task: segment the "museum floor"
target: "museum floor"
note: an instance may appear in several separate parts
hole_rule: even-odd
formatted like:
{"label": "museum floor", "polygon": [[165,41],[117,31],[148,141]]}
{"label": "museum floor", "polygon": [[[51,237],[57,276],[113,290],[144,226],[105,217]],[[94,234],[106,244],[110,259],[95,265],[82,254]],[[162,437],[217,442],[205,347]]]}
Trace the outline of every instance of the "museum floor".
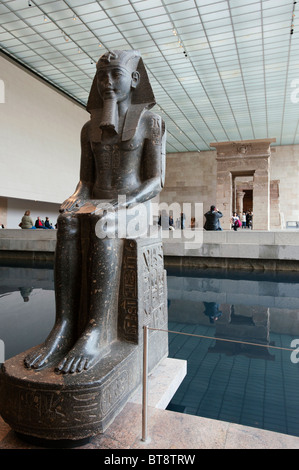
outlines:
{"label": "museum floor", "polygon": [[[200,449],[299,449],[299,438],[254,428],[199,417],[155,408],[149,408],[148,441],[144,443],[141,439],[141,405],[128,403],[122,412],[104,434],[95,437],[79,449]],[[5,422],[0,417],[0,449],[36,449],[37,447],[28,444],[18,439]]]}
{"label": "museum floor", "polygon": [[[147,426],[143,427],[142,418],[142,406],[141,402],[142,390],[138,390],[121,412],[103,434],[96,435],[86,444],[76,449],[101,449],[106,450],[113,449],[118,450],[157,449],[164,450],[169,449],[174,451],[192,449],[290,449],[299,449],[299,437],[279,433],[231,423],[167,410],[163,409],[163,400],[167,400],[167,395],[171,394],[182,379],[186,369],[185,361],[179,361],[172,359],[166,358],[149,377],[148,392],[149,399],[148,408]],[[0,449],[36,449],[40,447],[31,445],[20,439],[0,417]],[[174,369],[176,369],[177,379],[174,379]],[[143,442],[142,436],[147,437]],[[143,435],[143,429],[147,430]]]}

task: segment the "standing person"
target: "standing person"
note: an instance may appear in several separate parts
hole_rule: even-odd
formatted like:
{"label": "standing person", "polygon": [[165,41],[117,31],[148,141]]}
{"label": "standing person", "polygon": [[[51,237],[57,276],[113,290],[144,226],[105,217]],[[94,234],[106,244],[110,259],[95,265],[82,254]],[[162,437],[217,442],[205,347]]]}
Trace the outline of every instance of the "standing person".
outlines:
{"label": "standing person", "polygon": [[169,217],[169,230],[175,230],[174,227],[174,222],[173,217],[171,214]]}
{"label": "standing person", "polygon": [[242,229],[245,228],[246,230],[246,216],[245,212],[243,212],[242,217]]}
{"label": "standing person", "polygon": [[253,229],[253,215],[252,211],[249,211],[249,228],[252,229]]}
{"label": "standing person", "polygon": [[248,229],[252,229],[252,212],[249,210],[246,215],[246,224],[248,228]]}
{"label": "standing person", "polygon": [[205,230],[212,231],[212,230],[217,231],[222,231],[222,229],[220,225],[220,220],[223,216],[223,214],[214,206],[216,205],[212,205],[210,208],[210,212],[209,210],[205,215],[206,221],[204,226]]}
{"label": "standing person", "polygon": [[236,212],[234,212],[232,217],[231,220],[232,228],[235,230],[233,231],[237,231],[237,230],[239,226],[239,218]]}
{"label": "standing person", "polygon": [[184,229],[185,227],[185,215],[182,211],[180,217],[181,225],[181,229]]}
{"label": "standing person", "polygon": [[21,222],[19,226],[23,229],[30,229],[35,228],[33,224],[32,218],[31,218],[30,214],[30,210],[26,210],[22,218]]}

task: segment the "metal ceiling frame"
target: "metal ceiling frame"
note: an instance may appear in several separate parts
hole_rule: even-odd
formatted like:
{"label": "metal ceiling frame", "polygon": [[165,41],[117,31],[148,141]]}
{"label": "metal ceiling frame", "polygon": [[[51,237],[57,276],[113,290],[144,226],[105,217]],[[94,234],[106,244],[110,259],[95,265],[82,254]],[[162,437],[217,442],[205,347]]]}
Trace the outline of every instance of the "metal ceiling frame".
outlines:
{"label": "metal ceiling frame", "polygon": [[296,30],[295,2],[291,0],[57,0],[8,0],[0,5],[0,46],[2,51],[83,105],[86,104],[95,71],[95,62],[107,49],[140,49],[157,101],[157,111],[162,114],[168,128],[167,152],[201,151],[210,149],[210,142],[276,137],[277,145],[288,145],[299,144],[299,103],[291,101],[291,82],[299,77],[299,53],[297,60],[296,53],[299,48],[299,26]]}

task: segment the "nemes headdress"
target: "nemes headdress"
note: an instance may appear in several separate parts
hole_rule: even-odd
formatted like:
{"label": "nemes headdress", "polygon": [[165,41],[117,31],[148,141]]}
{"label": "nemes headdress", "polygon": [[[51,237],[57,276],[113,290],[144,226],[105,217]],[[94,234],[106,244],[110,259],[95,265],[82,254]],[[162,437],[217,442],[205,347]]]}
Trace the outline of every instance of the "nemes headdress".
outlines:
{"label": "nemes headdress", "polygon": [[[132,90],[132,95],[131,106],[127,114],[122,140],[128,140],[133,135],[142,110],[151,108],[156,104],[155,99],[143,61],[138,50],[115,50],[113,51],[109,51],[102,55],[97,63],[97,70],[107,67],[117,66],[125,69],[131,73],[135,71],[139,72],[140,78],[138,86]],[[92,84],[86,109],[90,113],[92,117],[98,114],[99,110],[103,109],[103,102],[97,88],[97,74],[96,74]]]}
{"label": "nemes headdress", "polygon": [[131,73],[137,70],[139,59],[140,61],[140,55],[139,51],[133,50],[128,51],[109,51],[102,55],[96,65],[97,70],[107,67],[111,67],[116,66],[126,69],[127,71]]}

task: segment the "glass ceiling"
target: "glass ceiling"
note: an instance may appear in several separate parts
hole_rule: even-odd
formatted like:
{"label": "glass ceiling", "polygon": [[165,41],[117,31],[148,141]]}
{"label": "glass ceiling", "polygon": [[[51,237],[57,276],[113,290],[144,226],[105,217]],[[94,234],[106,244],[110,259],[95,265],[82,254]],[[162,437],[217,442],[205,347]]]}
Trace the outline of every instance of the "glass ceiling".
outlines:
{"label": "glass ceiling", "polygon": [[137,49],[141,52],[157,101],[155,111],[163,116],[168,129],[167,152],[176,152],[210,150],[210,142],[270,138],[276,138],[276,145],[299,144],[299,6],[292,0],[76,0],[8,0],[0,3],[0,46],[2,51],[17,60],[82,104],[86,104],[95,71],[95,62],[107,49]]}

